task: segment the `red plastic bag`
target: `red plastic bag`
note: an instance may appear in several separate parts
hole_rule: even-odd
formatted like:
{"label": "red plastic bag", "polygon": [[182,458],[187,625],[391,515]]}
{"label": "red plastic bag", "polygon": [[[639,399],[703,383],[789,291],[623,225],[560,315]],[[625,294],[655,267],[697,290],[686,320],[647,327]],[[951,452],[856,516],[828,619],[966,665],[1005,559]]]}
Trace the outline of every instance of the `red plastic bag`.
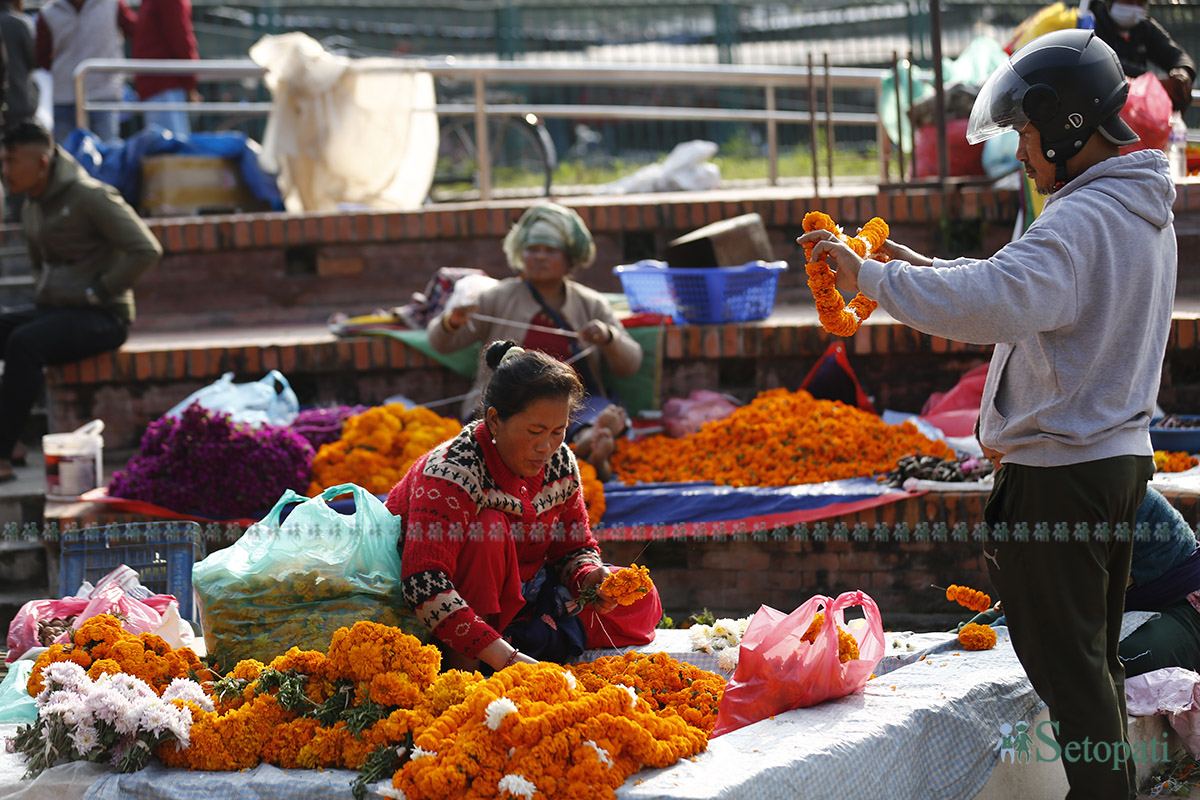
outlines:
{"label": "red plastic bag", "polygon": [[[970,144],[966,139],[969,119],[951,119],[946,121],[947,160],[948,176],[981,176],[986,174],[982,161],[983,144]],[[936,177],[939,173],[938,131],[936,125],[922,125],[917,128],[915,134],[915,153],[912,159],[913,178]]]}
{"label": "red plastic bag", "polygon": [[940,429],[946,436],[961,437],[973,435],[975,423],[979,416],[983,392],[989,365],[985,363],[968,371],[950,391],[943,393],[934,393],[927,400],[921,412],[920,417]]}
{"label": "red plastic bag", "polygon": [[705,422],[722,419],[732,413],[738,406],[724,395],[707,390],[693,390],[686,399],[674,398],[667,400],[663,407],[662,424],[668,436],[679,438],[698,431]]}
{"label": "red plastic bag", "polygon": [[869,397],[861,385],[850,365],[843,342],[835,341],[829,345],[825,352],[801,382],[799,389],[807,391],[816,399],[829,400],[836,400],[872,414],[877,413]]}
{"label": "red plastic bag", "polygon": [[[656,586],[652,586],[648,594],[629,605],[619,605],[610,613],[602,615],[590,607],[586,607],[578,614],[584,629],[587,649],[618,648],[645,645],[654,640],[657,626],[663,615],[662,603]],[[610,566],[614,573],[622,567]]]}
{"label": "red plastic bag", "polygon": [[48,645],[39,640],[38,623],[43,620],[48,622],[54,619],[65,619],[76,616],[85,609],[89,601],[82,598],[69,597],[61,599],[32,600],[22,605],[10,624],[7,636],[7,644],[8,652],[5,660],[9,663],[13,662],[29,649]]}
{"label": "red plastic bag", "polygon": [[1152,72],[1148,71],[1130,81],[1128,98],[1119,116],[1141,137],[1139,142],[1119,148],[1120,154],[1151,148],[1165,151],[1168,144],[1172,106],[1171,99],[1157,77]]}
{"label": "red plastic bag", "polygon": [[[810,706],[856,692],[863,687],[884,654],[884,634],[880,613],[874,601],[861,590],[842,594],[835,601],[826,596],[813,596],[789,615],[764,605],[755,613],[742,639],[738,664],[719,704],[717,721],[712,736],[717,736],[792,709]],[[845,629],[844,608],[862,606],[868,626],[854,634],[859,650],[859,658],[841,664],[838,657],[838,627]],[[801,640],[818,612],[824,610],[823,624],[812,643]]]}

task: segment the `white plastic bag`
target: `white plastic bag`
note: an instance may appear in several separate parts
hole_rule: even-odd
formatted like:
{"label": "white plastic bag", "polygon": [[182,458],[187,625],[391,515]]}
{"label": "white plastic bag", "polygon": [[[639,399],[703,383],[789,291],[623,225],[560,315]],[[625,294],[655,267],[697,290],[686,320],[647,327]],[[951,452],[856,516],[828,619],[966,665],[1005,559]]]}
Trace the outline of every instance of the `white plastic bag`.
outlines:
{"label": "white plastic bag", "polygon": [[229,413],[233,421],[255,425],[267,424],[284,427],[290,425],[299,414],[299,402],[287,379],[278,370],[273,370],[257,382],[238,384],[233,383],[234,373],[228,372],[213,383],[193,393],[167,412],[167,416],[177,417],[194,402],[211,411]]}

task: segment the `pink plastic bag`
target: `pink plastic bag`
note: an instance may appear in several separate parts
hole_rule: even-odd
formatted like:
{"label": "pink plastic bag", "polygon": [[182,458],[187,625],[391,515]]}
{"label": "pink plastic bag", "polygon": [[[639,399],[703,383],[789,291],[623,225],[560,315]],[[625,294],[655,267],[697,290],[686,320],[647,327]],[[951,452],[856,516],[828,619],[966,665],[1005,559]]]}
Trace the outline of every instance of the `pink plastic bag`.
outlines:
{"label": "pink plastic bag", "polygon": [[984,363],[968,371],[952,389],[944,393],[935,393],[930,396],[923,407],[920,417],[937,427],[947,436],[960,437],[973,435],[975,423],[979,416],[984,386],[988,372],[988,364]]}
{"label": "pink plastic bag", "polygon": [[[717,721],[712,736],[718,736],[791,709],[810,706],[856,692],[863,687],[884,654],[884,634],[880,613],[874,601],[860,590],[841,594],[835,601],[825,596],[813,596],[789,615],[764,605],[755,613],[741,642],[738,665],[719,704]],[[860,657],[842,664],[838,658],[838,627],[845,629],[844,608],[862,606],[868,626],[855,635]],[[813,642],[801,641],[818,611],[825,612],[823,624]]]}
{"label": "pink plastic bag", "polygon": [[[108,583],[93,593],[79,613],[74,624],[76,629],[93,616],[104,614],[113,614],[121,619],[123,628],[128,632],[136,634],[154,632],[162,623],[162,615],[147,603],[129,596],[117,583]],[[65,644],[71,642],[72,632],[68,631],[56,639],[56,643]]]}
{"label": "pink plastic bag", "polygon": [[1140,136],[1140,141],[1120,148],[1121,155],[1143,149],[1155,149],[1166,150],[1168,144],[1172,106],[1171,99],[1159,80],[1150,70],[1130,81],[1128,98],[1119,116]]}
{"label": "pink plastic bag", "polygon": [[693,390],[686,399],[673,398],[666,401],[663,406],[662,423],[667,435],[678,438],[697,432],[705,422],[722,419],[732,413],[739,406],[724,395],[708,390]]}
{"label": "pink plastic bag", "polygon": [[10,624],[7,636],[7,652],[6,662],[12,663],[30,648],[45,646],[38,638],[38,623],[43,620],[48,622],[54,619],[64,619],[76,616],[85,609],[89,601],[81,598],[69,597],[68,598],[35,600],[27,602],[20,608]]}

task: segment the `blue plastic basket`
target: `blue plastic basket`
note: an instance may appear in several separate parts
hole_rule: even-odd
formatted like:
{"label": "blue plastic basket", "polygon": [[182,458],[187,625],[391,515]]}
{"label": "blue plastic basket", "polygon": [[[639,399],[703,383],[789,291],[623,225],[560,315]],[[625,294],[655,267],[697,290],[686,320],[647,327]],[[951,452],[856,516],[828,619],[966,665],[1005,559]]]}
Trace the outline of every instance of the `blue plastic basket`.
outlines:
{"label": "blue plastic basket", "polygon": [[174,595],[179,602],[181,617],[194,620],[192,570],[194,563],[204,558],[204,548],[200,525],[190,521],[159,521],[161,522],[121,524],[64,532],[61,541],[58,596],[65,597],[75,592],[84,580],[94,583],[121,565],[127,565],[138,573],[141,584],[154,593]]}
{"label": "blue plastic basket", "polygon": [[[1150,435],[1154,449],[1175,452],[1200,453],[1200,427],[1184,427],[1166,428],[1156,426],[1163,418],[1157,418],[1151,422]],[[1200,417],[1193,415],[1175,415],[1179,419],[1194,424]]]}
{"label": "blue plastic basket", "polygon": [[670,268],[664,261],[644,260],[614,268],[614,272],[621,280],[631,311],[657,313],[693,323],[717,323],[759,320],[768,317],[773,310],[779,275],[788,267],[784,261],[769,262],[757,261],[734,267],[694,268]]}

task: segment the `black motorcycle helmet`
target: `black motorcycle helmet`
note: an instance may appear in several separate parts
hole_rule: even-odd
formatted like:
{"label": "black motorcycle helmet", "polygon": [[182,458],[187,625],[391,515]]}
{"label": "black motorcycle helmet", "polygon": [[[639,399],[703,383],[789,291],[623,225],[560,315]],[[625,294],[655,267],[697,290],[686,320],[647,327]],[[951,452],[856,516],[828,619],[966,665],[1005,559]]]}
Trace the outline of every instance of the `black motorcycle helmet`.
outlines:
{"label": "black motorcycle helmet", "polygon": [[1010,129],[1020,130],[1030,123],[1039,131],[1044,155],[1055,167],[1058,186],[1066,182],[1066,161],[1080,151],[1093,133],[1098,131],[1113,144],[1126,145],[1138,141],[1139,136],[1118,116],[1128,97],[1128,84],[1116,53],[1090,29],[1068,29],[1048,33],[1029,42],[993,73],[984,84],[973,106],[968,126],[967,140],[975,145]]}

